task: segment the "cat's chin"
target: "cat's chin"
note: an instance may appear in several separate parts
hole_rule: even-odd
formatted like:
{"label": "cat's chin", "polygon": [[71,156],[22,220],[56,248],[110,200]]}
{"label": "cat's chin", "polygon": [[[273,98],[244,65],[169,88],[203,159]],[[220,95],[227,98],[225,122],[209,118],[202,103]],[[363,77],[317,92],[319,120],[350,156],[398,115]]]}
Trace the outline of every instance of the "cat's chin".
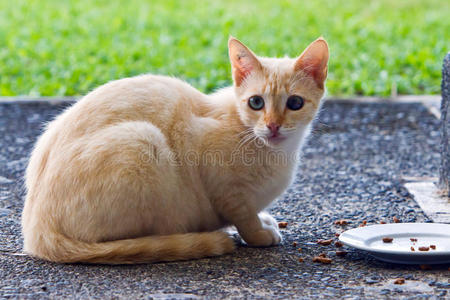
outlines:
{"label": "cat's chin", "polygon": [[285,136],[277,135],[279,136],[269,137],[268,137],[265,139],[269,147],[270,146],[275,148],[279,148],[287,139],[287,137]]}

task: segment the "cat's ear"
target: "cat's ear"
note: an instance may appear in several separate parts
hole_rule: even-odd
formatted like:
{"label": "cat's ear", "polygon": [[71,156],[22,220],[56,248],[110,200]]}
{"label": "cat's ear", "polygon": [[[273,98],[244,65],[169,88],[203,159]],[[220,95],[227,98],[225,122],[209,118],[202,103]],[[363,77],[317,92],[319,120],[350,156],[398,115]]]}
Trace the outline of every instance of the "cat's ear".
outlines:
{"label": "cat's ear", "polygon": [[328,44],[323,38],[319,38],[310,44],[303,52],[296,61],[294,67],[295,71],[301,71],[312,77],[320,88],[323,88],[324,82],[327,76],[327,68],[329,56]]}
{"label": "cat's ear", "polygon": [[249,76],[252,72],[256,72],[261,71],[262,67],[255,54],[242,43],[238,40],[230,36],[228,43],[229,53],[232,69],[233,77],[235,85],[239,87],[246,77]]}

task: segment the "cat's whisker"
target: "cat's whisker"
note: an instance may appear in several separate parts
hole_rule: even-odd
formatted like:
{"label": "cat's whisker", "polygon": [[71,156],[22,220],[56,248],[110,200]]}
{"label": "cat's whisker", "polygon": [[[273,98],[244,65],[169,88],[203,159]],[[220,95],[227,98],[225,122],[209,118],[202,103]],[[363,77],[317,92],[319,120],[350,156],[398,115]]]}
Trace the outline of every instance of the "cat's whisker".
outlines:
{"label": "cat's whisker", "polygon": [[236,148],[236,151],[240,151],[240,149],[250,142],[255,135],[252,129],[252,131],[247,133],[242,139]]}
{"label": "cat's whisker", "polygon": [[245,138],[247,135],[252,134],[252,132],[248,131],[250,132],[244,132],[239,135],[238,138],[241,139]]}
{"label": "cat's whisker", "polygon": [[256,135],[255,136],[252,141],[252,142],[256,142],[262,139],[261,138],[261,137]]}
{"label": "cat's whisker", "polygon": [[250,128],[246,129],[242,131],[238,134],[237,135],[239,136],[244,135],[248,133],[253,131],[253,128]]}
{"label": "cat's whisker", "polygon": [[248,133],[242,137],[236,147],[236,151],[237,149],[238,151],[241,146],[248,138],[251,134],[252,133]]}
{"label": "cat's whisker", "polygon": [[240,135],[237,136],[241,136],[242,135],[241,139],[243,139],[249,135],[250,135],[254,134],[254,130],[253,128],[249,128],[245,130],[238,134]]}
{"label": "cat's whisker", "polygon": [[236,150],[238,151],[243,147],[252,139],[253,135],[250,133],[246,135],[241,141],[238,145]]}

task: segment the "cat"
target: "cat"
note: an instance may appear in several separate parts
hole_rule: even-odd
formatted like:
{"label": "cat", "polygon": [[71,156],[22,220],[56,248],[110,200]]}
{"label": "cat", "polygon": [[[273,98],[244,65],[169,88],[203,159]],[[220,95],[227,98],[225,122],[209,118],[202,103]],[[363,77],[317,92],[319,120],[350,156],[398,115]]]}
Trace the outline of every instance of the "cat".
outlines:
{"label": "cat", "polygon": [[258,57],[240,41],[230,36],[228,44],[234,84],[207,96],[181,80],[165,76],[143,75],[110,82],[92,91],[49,123],[34,147],[25,175],[27,192],[22,217],[22,231],[24,238],[24,251],[32,256],[51,261],[65,263],[82,262],[87,263],[124,264],[182,260],[216,256],[232,252],[235,247],[234,240],[222,229],[233,224],[242,238],[249,246],[262,247],[276,245],[282,240],[275,219],[262,210],[286,190],[293,178],[297,165],[296,157],[318,110],[324,93],[329,53],[326,41],[320,38],[310,44],[297,59]]}

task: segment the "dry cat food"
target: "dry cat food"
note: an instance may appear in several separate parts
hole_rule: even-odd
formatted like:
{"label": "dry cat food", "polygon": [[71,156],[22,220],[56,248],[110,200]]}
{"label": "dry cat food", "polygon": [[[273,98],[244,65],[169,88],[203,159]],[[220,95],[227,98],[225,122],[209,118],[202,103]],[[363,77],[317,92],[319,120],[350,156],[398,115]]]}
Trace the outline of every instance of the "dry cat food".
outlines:
{"label": "dry cat food", "polygon": [[297,250],[298,252],[302,252],[302,248],[298,248]]}
{"label": "dry cat food", "polygon": [[326,254],[325,253],[321,253],[317,256],[325,258],[326,256]]}
{"label": "dry cat food", "polygon": [[398,223],[401,221],[396,217],[394,215],[393,219],[394,223]]}
{"label": "dry cat food", "polygon": [[279,228],[286,228],[288,226],[288,222],[279,222],[278,225]]}
{"label": "dry cat food", "polygon": [[343,243],[339,241],[336,241],[335,243],[335,247],[339,247],[337,248],[343,247]]}
{"label": "dry cat food", "polygon": [[385,237],[381,240],[385,243],[391,243],[393,240],[393,238],[389,237]]}
{"label": "dry cat food", "polygon": [[425,246],[422,246],[418,248],[420,252],[421,251],[429,251],[429,247]]}
{"label": "dry cat food", "polygon": [[432,269],[430,265],[422,264],[421,266],[420,264],[420,269],[423,270],[431,270]]}
{"label": "dry cat food", "polygon": [[394,284],[404,284],[405,283],[405,279],[403,278],[397,278],[396,280],[395,278]]}
{"label": "dry cat food", "polygon": [[411,248],[410,246],[411,251],[415,251],[415,248],[411,246]]}
{"label": "dry cat food", "polygon": [[380,224],[386,224],[386,222],[384,221],[380,221]]}
{"label": "dry cat food", "polygon": [[292,245],[294,247],[296,247],[297,246],[297,242],[293,242]]}
{"label": "dry cat food", "polygon": [[300,262],[304,262],[304,259],[303,258],[299,258],[298,261]]}
{"label": "dry cat food", "polygon": [[313,262],[319,262],[325,264],[329,264],[333,261],[331,259],[326,257],[317,256],[312,258]]}
{"label": "dry cat food", "polygon": [[430,245],[429,247],[434,250],[436,249],[436,245]]}
{"label": "dry cat food", "polygon": [[336,251],[336,255],[338,256],[342,256],[340,257],[347,255],[348,252],[346,251]]}
{"label": "dry cat food", "polygon": [[348,221],[343,219],[335,221],[336,222],[333,224],[338,225],[344,226],[348,224]]}
{"label": "dry cat food", "polygon": [[418,241],[417,238],[410,238],[410,241],[413,242],[417,242]]}
{"label": "dry cat food", "polygon": [[340,233],[335,233],[335,237],[339,237],[340,235]]}
{"label": "dry cat food", "polygon": [[324,240],[320,239],[322,240],[318,240],[317,243],[317,244],[324,245],[330,245],[333,241],[332,239]]}

